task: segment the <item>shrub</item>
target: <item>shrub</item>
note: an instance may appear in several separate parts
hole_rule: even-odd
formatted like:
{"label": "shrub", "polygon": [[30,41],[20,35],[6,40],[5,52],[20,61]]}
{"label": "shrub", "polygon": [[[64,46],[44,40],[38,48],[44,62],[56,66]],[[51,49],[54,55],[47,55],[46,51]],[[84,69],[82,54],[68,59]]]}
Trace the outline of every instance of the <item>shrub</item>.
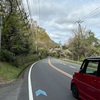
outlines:
{"label": "shrub", "polygon": [[15,57],[14,53],[11,52],[7,50],[2,50],[0,53],[0,60],[5,61],[11,63],[13,63],[15,59]]}

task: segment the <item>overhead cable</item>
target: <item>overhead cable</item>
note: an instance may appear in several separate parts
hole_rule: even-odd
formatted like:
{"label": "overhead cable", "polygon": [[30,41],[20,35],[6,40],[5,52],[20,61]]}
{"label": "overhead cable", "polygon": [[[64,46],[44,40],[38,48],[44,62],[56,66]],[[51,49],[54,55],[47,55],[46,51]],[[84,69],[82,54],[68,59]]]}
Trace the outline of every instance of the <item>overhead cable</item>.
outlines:
{"label": "overhead cable", "polygon": [[89,13],[88,14],[88,15],[82,17],[83,20],[85,20],[90,17],[92,17],[100,13],[100,7],[98,7]]}

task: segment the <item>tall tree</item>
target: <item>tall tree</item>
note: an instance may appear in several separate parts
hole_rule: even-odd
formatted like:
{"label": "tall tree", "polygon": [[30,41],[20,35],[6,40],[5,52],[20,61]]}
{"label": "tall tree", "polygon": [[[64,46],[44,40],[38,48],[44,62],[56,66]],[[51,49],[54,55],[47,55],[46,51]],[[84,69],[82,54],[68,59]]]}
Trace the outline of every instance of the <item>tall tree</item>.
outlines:
{"label": "tall tree", "polygon": [[3,10],[2,10],[4,14],[3,17],[3,21],[2,36],[2,51],[1,53],[3,57],[0,58],[5,58],[7,62],[8,61],[10,60],[8,59],[15,59],[15,58],[17,55],[28,54],[28,53],[30,50],[29,36],[30,36],[28,20],[27,17],[25,20],[26,15],[25,17],[25,13],[24,10],[20,9],[19,10],[20,2],[19,5],[17,4],[16,0],[3,0],[2,7],[3,5]]}
{"label": "tall tree", "polygon": [[69,50],[73,53],[75,61],[76,60],[80,60],[85,57],[90,56],[96,56],[100,54],[100,52],[97,50],[100,50],[100,43],[98,39],[96,38],[94,34],[91,30],[87,31],[86,28],[82,28],[82,31],[80,35],[77,30],[75,30],[73,31],[74,35],[73,37],[69,39],[69,47],[68,45]]}

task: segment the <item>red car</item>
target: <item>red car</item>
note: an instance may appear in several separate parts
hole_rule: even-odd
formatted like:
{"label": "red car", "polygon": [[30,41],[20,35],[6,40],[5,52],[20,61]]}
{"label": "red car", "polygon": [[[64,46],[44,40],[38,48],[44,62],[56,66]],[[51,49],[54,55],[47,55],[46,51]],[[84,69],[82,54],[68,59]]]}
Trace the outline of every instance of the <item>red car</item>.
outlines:
{"label": "red car", "polygon": [[79,72],[75,72],[73,76],[73,78],[71,82],[71,86],[72,94],[75,98],[80,98],[82,100],[100,100],[100,57],[92,57],[90,58],[86,58],[83,62]]}

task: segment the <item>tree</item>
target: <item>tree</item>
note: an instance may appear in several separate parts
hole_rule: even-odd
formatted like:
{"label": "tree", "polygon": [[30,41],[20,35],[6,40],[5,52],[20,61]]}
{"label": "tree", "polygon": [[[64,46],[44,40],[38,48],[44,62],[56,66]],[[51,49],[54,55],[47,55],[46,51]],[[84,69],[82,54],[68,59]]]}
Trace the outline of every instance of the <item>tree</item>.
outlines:
{"label": "tree", "polygon": [[[9,57],[13,57],[10,59],[15,59],[16,56],[24,54],[28,54],[30,50],[29,35],[30,35],[29,28],[26,22],[27,22],[29,21],[24,21],[27,20],[27,19],[24,20],[24,19],[25,15],[24,17],[25,12],[21,12],[19,9],[19,5],[16,2],[16,0],[8,0],[2,3],[4,4],[1,5],[4,5],[3,12],[4,12],[3,21],[2,36],[2,50],[1,54],[2,54],[1,60],[4,56],[5,60],[7,60],[8,62],[9,58],[8,60],[8,55],[9,53]],[[13,56],[10,56],[11,55]]]}
{"label": "tree", "polygon": [[69,39],[68,49],[72,52],[74,56],[74,60],[81,60],[85,58],[83,57],[92,56],[96,56],[100,54],[98,50],[100,50],[100,43],[98,39],[94,37],[96,36],[94,34],[91,30],[87,31],[86,28],[82,28],[82,31],[80,35],[79,32],[76,30],[73,31],[74,35],[73,37]]}

